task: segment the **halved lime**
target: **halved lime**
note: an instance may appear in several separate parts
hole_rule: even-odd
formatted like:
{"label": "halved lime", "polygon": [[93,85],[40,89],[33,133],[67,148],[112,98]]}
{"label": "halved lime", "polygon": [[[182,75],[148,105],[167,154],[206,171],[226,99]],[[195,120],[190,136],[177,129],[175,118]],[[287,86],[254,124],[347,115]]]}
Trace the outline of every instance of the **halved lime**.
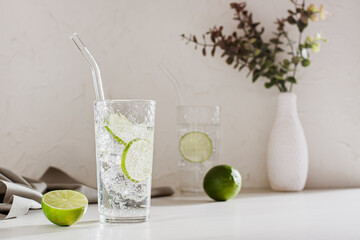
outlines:
{"label": "halved lime", "polygon": [[147,140],[139,138],[136,138],[129,142],[125,148],[123,152],[121,166],[123,172],[127,178],[134,182],[140,182],[147,179],[151,176],[152,170],[153,146],[151,142]]}
{"label": "halved lime", "polygon": [[212,142],[210,138],[206,133],[195,131],[187,133],[180,139],[179,147],[179,150],[184,159],[191,162],[198,163],[202,162],[210,158],[211,154],[212,154],[213,150]]}
{"label": "halved lime", "polygon": [[57,225],[62,226],[69,226],[77,222],[83,215],[86,212],[88,204],[88,200],[85,195],[79,192],[71,190],[57,190],[46,193],[47,194],[43,195],[41,204],[45,216],[52,222]]}
{"label": "halved lime", "polygon": [[134,138],[130,127],[134,125],[134,124],[123,115],[120,113],[111,113],[106,117],[104,121],[107,125],[105,128],[116,141],[123,145],[127,145],[127,142]]}

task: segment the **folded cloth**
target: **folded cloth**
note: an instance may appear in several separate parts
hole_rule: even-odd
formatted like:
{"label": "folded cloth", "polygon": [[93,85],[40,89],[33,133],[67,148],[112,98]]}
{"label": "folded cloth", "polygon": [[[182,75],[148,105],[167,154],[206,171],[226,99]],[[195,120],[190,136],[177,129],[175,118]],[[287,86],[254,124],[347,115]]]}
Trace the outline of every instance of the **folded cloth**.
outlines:
{"label": "folded cloth", "polygon": [[79,191],[88,197],[89,203],[97,203],[97,193],[96,189],[86,186],[55,167],[49,167],[40,179],[41,180],[36,180],[20,176],[12,171],[4,168],[0,168],[0,220],[17,217],[24,215],[28,212],[29,209],[41,209],[41,202],[42,194],[52,190],[67,189]]}
{"label": "folded cloth", "polygon": [[97,190],[93,188],[87,186],[81,183],[62,171],[58,169],[50,166],[40,179],[42,181],[46,183],[47,185],[47,191],[57,190],[61,189],[65,189],[78,191],[84,194],[88,199],[89,203],[97,203]]}
{"label": "folded cloth", "polygon": [[[36,180],[20,176],[12,171],[4,168],[0,168],[0,220],[18,217],[26,214],[31,209],[41,209],[41,202],[42,194],[49,191],[62,189],[75,190],[84,194],[88,199],[90,203],[97,203],[97,190],[93,188],[86,186],[59,169],[54,167],[49,167],[40,179],[41,180]],[[153,188],[151,197],[155,197],[168,196],[174,194],[174,189],[171,187],[161,187],[157,188]]]}

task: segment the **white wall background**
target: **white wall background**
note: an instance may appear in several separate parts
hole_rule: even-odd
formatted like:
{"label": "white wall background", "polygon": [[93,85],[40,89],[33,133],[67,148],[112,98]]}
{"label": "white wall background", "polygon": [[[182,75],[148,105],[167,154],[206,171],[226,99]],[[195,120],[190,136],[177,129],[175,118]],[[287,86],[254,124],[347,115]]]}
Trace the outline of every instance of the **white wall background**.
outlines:
{"label": "white wall background", "polygon": [[[182,84],[186,104],[221,105],[222,112],[220,162],[229,164],[239,169],[243,176],[245,187],[267,187],[265,151],[269,133],[275,113],[277,96],[277,89],[265,90],[261,81],[253,85],[244,72],[239,73],[228,67],[220,57],[205,58],[179,38],[180,33],[202,33],[214,25],[222,25],[230,31],[235,28],[228,0],[173,0],[154,0],[150,1],[130,0],[77,0],[0,0],[0,166],[13,169],[26,176],[37,178],[51,165],[62,168],[80,180],[91,185],[96,185],[93,116],[92,106],[94,97],[91,75],[87,64],[68,36],[73,32],[78,32],[95,56],[101,68],[107,98],[138,98],[153,99],[157,100],[156,146],[153,177],[155,185],[177,184],[177,170],[176,107],[178,103],[174,87],[158,67],[162,61]],[[299,113],[308,140],[310,155],[310,167],[307,187],[360,186],[360,27],[360,0],[327,0],[323,3],[331,14],[326,21],[311,24],[305,34],[313,34],[320,30],[330,41],[322,46],[321,53],[311,55],[313,65],[299,72],[299,84],[293,89],[298,96]],[[292,6],[288,0],[252,0],[247,2],[249,10],[254,12],[254,17],[264,23],[269,37],[275,18],[286,15],[286,10]]]}

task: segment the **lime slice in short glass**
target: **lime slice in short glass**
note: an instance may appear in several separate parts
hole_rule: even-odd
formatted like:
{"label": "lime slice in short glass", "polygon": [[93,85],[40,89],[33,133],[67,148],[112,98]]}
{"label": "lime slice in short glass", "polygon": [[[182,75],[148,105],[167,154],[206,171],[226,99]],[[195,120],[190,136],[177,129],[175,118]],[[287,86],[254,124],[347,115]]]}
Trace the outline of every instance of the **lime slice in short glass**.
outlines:
{"label": "lime slice in short glass", "polygon": [[183,158],[188,161],[196,163],[199,163],[209,159],[213,151],[212,141],[208,135],[202,132],[201,132],[193,131],[195,132],[190,132],[184,135],[180,140],[179,146],[179,150]]}
{"label": "lime slice in short glass", "polygon": [[88,200],[85,195],[79,192],[71,190],[57,190],[46,193],[42,198],[42,208],[45,216],[52,222],[57,225],[62,226],[69,226],[77,222],[83,215],[86,212],[88,204]]}
{"label": "lime slice in short glass", "polygon": [[153,145],[150,141],[140,138],[136,138],[129,142],[126,146],[123,152],[121,166],[123,172],[127,178],[134,182],[140,182],[147,179],[151,176],[152,171],[153,149]]}

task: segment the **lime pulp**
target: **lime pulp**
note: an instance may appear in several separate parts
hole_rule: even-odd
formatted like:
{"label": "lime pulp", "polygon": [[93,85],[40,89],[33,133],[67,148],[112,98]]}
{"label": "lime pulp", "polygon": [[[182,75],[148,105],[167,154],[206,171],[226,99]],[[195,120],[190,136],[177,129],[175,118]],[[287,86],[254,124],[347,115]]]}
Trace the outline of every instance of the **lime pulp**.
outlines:
{"label": "lime pulp", "polygon": [[69,226],[77,222],[83,215],[86,212],[88,204],[88,200],[85,195],[79,192],[71,190],[55,190],[47,193],[43,195],[41,203],[44,215],[52,222],[57,225],[62,226]]}
{"label": "lime pulp", "polygon": [[151,136],[146,128],[146,127],[134,124],[123,115],[120,113],[112,113],[106,117],[104,122],[107,124],[105,128],[114,139],[120,144],[125,146],[122,154],[121,163],[121,167],[124,174],[127,178],[134,182],[140,182],[147,179],[151,176],[152,170],[153,144],[149,141],[143,138],[138,137],[146,135],[146,138]]}
{"label": "lime pulp", "polygon": [[206,133],[195,131],[187,133],[180,139],[179,146],[179,150],[183,158],[188,161],[196,163],[199,163],[209,159],[212,154],[213,150],[213,147],[212,142],[210,138]]}

